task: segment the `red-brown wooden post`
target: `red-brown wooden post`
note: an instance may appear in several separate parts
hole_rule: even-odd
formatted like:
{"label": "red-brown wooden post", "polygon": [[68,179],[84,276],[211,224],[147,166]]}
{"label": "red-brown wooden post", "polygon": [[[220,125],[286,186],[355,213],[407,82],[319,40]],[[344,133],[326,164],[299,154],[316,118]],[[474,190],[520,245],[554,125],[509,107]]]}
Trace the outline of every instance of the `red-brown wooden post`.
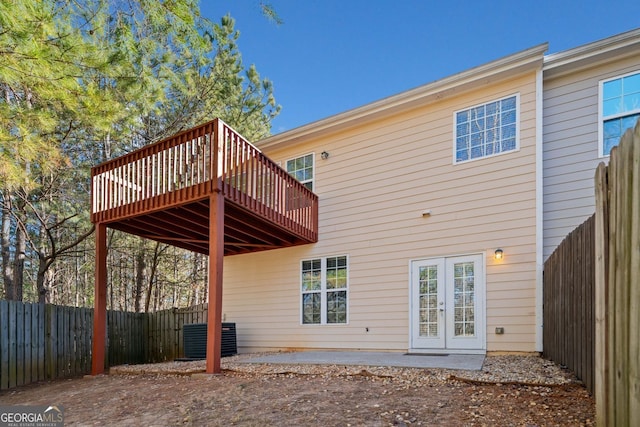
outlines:
{"label": "red-brown wooden post", "polygon": [[104,373],[106,330],[106,295],[107,273],[106,269],[107,261],[107,245],[106,232],[107,226],[103,223],[96,223],[96,235],[95,239],[96,243],[95,264],[95,286],[94,319],[92,345],[92,366],[91,375],[97,375]]}
{"label": "red-brown wooden post", "polygon": [[209,199],[209,256],[207,334],[206,367],[206,374],[220,374],[221,368],[222,301],[223,282],[224,232],[224,195],[222,191],[223,169],[223,161],[225,149],[225,140],[223,128],[223,124],[220,120],[215,119],[213,128],[211,178],[212,187]]}
{"label": "red-brown wooden post", "polygon": [[206,372],[209,374],[219,374],[221,371],[221,344],[222,322],[222,308],[224,240],[224,197],[219,191],[214,191],[210,197],[209,240],[209,274],[208,281],[209,289],[208,293],[209,297],[207,339],[206,364]]}

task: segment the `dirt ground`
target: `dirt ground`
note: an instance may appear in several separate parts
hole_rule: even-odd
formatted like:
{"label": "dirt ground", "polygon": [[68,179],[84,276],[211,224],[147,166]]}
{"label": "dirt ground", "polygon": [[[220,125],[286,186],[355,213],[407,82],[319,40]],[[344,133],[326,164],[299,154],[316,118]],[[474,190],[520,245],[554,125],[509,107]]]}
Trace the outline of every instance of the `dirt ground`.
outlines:
{"label": "dirt ground", "polygon": [[114,371],[109,375],[72,379],[32,385],[0,393],[0,405],[60,405],[64,407],[65,425],[119,425],[272,426],[431,426],[572,426],[594,424],[594,402],[582,385],[570,381],[542,386],[512,381],[498,382],[465,378],[464,371],[446,371],[434,369],[380,368],[329,366],[298,370],[281,366],[262,369],[226,369],[218,376],[198,375],[161,369],[162,373],[150,373],[149,369],[138,370],[136,374]]}

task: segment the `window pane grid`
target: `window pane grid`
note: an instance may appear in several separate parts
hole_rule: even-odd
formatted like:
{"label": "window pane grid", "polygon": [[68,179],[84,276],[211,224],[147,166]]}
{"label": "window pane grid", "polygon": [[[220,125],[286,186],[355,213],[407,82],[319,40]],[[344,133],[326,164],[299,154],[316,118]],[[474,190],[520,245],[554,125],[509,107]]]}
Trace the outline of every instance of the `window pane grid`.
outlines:
{"label": "window pane grid", "polygon": [[297,180],[311,190],[313,190],[313,154],[310,154],[289,160],[286,163],[287,172]]}
{"label": "window pane grid", "polygon": [[516,143],[517,107],[516,96],[489,103],[456,113],[456,136],[455,140],[456,152],[456,163],[489,156],[516,149]]}
{"label": "window pane grid", "polygon": [[318,259],[301,261],[302,324],[342,324],[347,323],[348,285],[348,263],[347,256],[337,256]]}
{"label": "window pane grid", "polygon": [[338,291],[336,292],[327,292],[327,323],[346,323],[347,307],[347,295],[346,291]]}
{"label": "window pane grid", "polygon": [[454,290],[453,294],[454,302],[454,336],[475,336],[475,315],[474,310],[475,288],[475,282],[474,263],[472,262],[454,264]]}
{"label": "window pane grid", "polygon": [[601,107],[603,121],[602,124],[602,155],[609,155],[612,148],[618,145],[620,139],[626,130],[633,127],[640,117],[640,73],[629,75],[602,83],[602,103]]}
{"label": "window pane grid", "polygon": [[303,324],[319,324],[321,321],[321,295],[318,291],[314,293],[306,293],[302,295],[302,302]]}
{"label": "window pane grid", "polygon": [[346,257],[337,257],[327,258],[326,285],[327,289],[342,289],[346,288],[347,284],[347,274]]}
{"label": "window pane grid", "polygon": [[420,267],[419,272],[419,335],[426,337],[435,337],[439,336],[438,323],[438,311],[437,306],[438,302],[437,287],[437,266],[432,266]]}
{"label": "window pane grid", "polygon": [[313,291],[321,289],[321,259],[315,259],[317,260],[303,261],[302,266],[302,291]]}

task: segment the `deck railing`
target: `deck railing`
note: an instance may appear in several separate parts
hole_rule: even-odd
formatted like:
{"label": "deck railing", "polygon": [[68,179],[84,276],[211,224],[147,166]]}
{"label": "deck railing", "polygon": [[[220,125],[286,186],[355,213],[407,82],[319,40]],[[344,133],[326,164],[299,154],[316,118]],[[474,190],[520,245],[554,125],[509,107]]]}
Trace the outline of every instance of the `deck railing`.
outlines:
{"label": "deck railing", "polygon": [[92,168],[92,222],[107,222],[183,204],[205,198],[213,191],[220,191],[226,199],[307,239],[315,241],[317,237],[317,196],[296,180],[221,120],[215,120],[178,134]]}

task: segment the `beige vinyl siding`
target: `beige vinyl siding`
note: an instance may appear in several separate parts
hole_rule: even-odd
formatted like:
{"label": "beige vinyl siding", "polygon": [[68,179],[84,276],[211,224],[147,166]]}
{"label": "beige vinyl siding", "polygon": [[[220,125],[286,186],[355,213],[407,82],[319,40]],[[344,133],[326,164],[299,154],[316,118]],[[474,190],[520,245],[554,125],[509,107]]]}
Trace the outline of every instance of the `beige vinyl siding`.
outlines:
{"label": "beige vinyl siding", "polygon": [[593,178],[597,164],[609,158],[598,158],[598,99],[599,81],[634,71],[640,70],[640,55],[620,61],[610,61],[592,68],[544,80],[543,105],[543,254],[545,260],[564,238],[564,237],[592,214],[595,206]]}
{"label": "beige vinyl siding", "polygon": [[[315,191],[319,196],[319,240],[317,244],[224,258],[224,311],[226,321],[236,322],[240,351],[275,349],[362,349],[406,352],[409,346],[409,267],[411,260],[467,254],[485,253],[487,350],[535,351],[536,224],[535,211],[535,72],[514,79],[346,130],[264,153],[278,162],[311,152],[316,152]],[[454,111],[516,94],[520,94],[520,150],[455,165],[453,161]],[[300,320],[300,260],[342,254],[349,255],[348,325],[301,325]],[[505,261],[497,264],[492,253],[499,247],[505,251]],[[505,334],[500,336],[493,333],[496,326],[505,327]],[[318,154],[324,150],[331,156],[323,161]],[[431,209],[431,217],[422,217],[422,211]]]}

